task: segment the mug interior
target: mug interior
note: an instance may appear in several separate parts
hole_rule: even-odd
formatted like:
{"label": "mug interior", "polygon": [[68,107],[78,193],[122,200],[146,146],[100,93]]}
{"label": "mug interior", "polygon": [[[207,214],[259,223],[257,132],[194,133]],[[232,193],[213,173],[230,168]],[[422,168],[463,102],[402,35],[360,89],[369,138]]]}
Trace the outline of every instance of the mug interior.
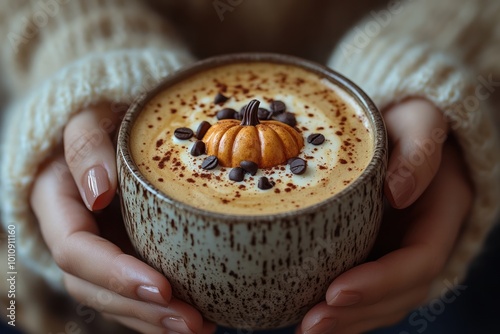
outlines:
{"label": "mug interior", "polygon": [[[226,221],[230,222],[267,221],[271,222],[277,219],[316,212],[323,207],[328,206],[346,196],[362,183],[371,179],[374,173],[378,173],[380,166],[386,164],[387,140],[386,131],[382,116],[372,101],[358,86],[342,75],[325,66],[303,59],[287,55],[264,53],[244,53],[219,56],[200,61],[167,77],[154,88],[138,97],[129,108],[121,124],[118,136],[118,156],[144,188],[160,199],[185,210],[198,214],[216,218],[220,221]],[[296,66],[311,72],[328,81],[338,86],[356,101],[363,111],[373,132],[373,155],[366,167],[357,178],[344,189],[324,200],[313,205],[291,211],[271,214],[263,216],[237,215],[208,211],[198,208],[172,198],[161,191],[150,182],[146,178],[140,171],[133,158],[130,151],[130,144],[132,127],[138,116],[150,100],[164,90],[202,71],[230,64],[246,63],[263,62]]]}

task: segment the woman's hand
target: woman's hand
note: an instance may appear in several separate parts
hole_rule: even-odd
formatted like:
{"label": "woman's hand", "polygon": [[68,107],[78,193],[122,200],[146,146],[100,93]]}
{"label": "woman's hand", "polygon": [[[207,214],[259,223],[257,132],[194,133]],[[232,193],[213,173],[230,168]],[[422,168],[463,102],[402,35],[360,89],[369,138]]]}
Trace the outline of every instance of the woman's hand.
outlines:
{"label": "woman's hand", "polygon": [[[131,328],[144,333],[212,333],[216,326],[203,321],[199,312],[189,305],[172,297],[170,284],[164,276],[135,257],[124,252],[131,249],[126,238],[120,212],[115,211],[108,221],[96,222],[96,216],[91,211],[105,209],[115,197],[117,182],[115,159],[115,149],[111,139],[119,121],[119,115],[113,113],[107,105],[86,109],[73,117],[64,131],[64,149],[49,160],[41,169],[35,182],[31,197],[32,207],[39,221],[43,236],[56,262],[64,272],[64,281],[68,292],[78,301]],[[101,235],[106,230],[110,236]],[[111,241],[116,238],[116,244]]]}
{"label": "woman's hand", "polygon": [[442,270],[452,249],[472,201],[472,190],[458,149],[452,141],[445,141],[448,126],[441,113],[430,102],[420,99],[412,99],[392,107],[384,113],[392,150],[389,162],[385,193],[393,208],[386,212],[380,233],[374,250],[375,260],[364,263],[340,275],[330,286],[326,294],[326,300],[309,311],[298,328],[297,333],[315,334],[324,333],[359,333],[397,323],[410,311],[425,301],[428,296],[430,285]]}

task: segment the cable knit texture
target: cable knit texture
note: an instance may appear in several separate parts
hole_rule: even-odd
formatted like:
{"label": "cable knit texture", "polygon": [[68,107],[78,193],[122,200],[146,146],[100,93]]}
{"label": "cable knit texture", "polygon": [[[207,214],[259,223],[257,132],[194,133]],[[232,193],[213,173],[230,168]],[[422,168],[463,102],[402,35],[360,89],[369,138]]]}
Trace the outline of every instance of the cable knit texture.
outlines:
{"label": "cable knit texture", "polygon": [[[17,224],[19,228],[17,237],[19,253],[34,271],[43,276],[56,287],[61,287],[61,272],[54,262],[42,240],[36,220],[29,207],[29,192],[39,165],[47,158],[61,140],[63,128],[73,114],[87,106],[105,101],[130,103],[132,99],[165,76],[191,61],[190,56],[179,47],[172,33],[168,36],[168,31],[162,22],[146,15],[138,17],[134,12],[138,6],[134,3],[122,11],[122,15],[112,14],[113,8],[110,1],[86,1],[69,3],[60,6],[74,6],[62,15],[56,16],[57,20],[67,20],[57,24],[67,28],[52,32],[38,31],[38,46],[35,50],[30,42],[19,45],[19,49],[7,55],[12,60],[22,58],[9,69],[20,75],[15,82],[20,87],[28,87],[28,94],[14,103],[7,112],[5,135],[5,159],[2,165],[2,197],[5,201],[2,210],[4,224]],[[28,13],[37,13],[36,9],[27,5],[20,13],[21,17],[34,17]],[[147,47],[142,36],[145,32],[150,36]],[[27,59],[27,52],[37,54]],[[115,1],[117,7],[124,1]],[[18,31],[14,25],[10,31]],[[14,24],[22,21],[13,19]]]}
{"label": "cable knit texture", "polygon": [[[374,1],[365,0],[349,3],[323,5],[320,10],[315,5],[297,1],[266,2],[266,29],[257,24],[265,2],[258,0],[245,2],[222,13],[200,1],[149,1],[149,6],[142,1],[122,0],[52,0],[26,1],[10,0],[0,2],[0,30],[7,33],[1,35],[0,67],[5,93],[10,100],[2,127],[2,150],[0,199],[3,225],[16,224],[19,256],[22,263],[57,289],[61,288],[61,274],[44,243],[29,203],[30,190],[39,166],[61,143],[63,130],[69,119],[82,108],[105,101],[126,103],[170,73],[191,62],[193,58],[174,33],[174,25],[166,23],[170,17],[184,32],[189,46],[200,54],[245,50],[245,39],[259,46],[259,37],[266,47],[252,51],[286,51],[320,60],[324,59],[323,50],[333,47],[340,32],[350,30],[340,42],[328,61],[329,65],[359,84],[374,100],[381,109],[409,97],[420,96],[431,100],[442,110],[462,148],[476,192],[472,210],[446,268],[436,280],[434,294],[439,293],[445,280],[452,282],[462,278],[468,265],[477,253],[497,214],[499,195],[500,156],[495,144],[496,129],[490,113],[490,104],[500,92],[500,23],[500,2],[493,0],[400,1],[400,6],[385,5],[376,11],[371,11]],[[232,43],[224,43],[224,30]],[[290,38],[289,33],[293,27],[297,38]],[[303,50],[316,50],[316,54],[308,54]],[[361,15],[368,15],[354,26]]]}
{"label": "cable knit texture", "polygon": [[[464,36],[485,35],[491,38],[483,47],[497,47],[500,37],[489,32],[495,29],[492,25],[482,25],[484,33],[476,25],[477,19],[500,17],[500,4],[487,1],[480,1],[484,8],[464,0],[462,10],[454,12],[448,7],[434,5],[426,0],[398,8],[396,15],[386,17],[387,27],[379,29],[376,37],[370,38],[375,20],[372,15],[359,23],[341,42],[329,61],[330,66],[337,69],[356,82],[369,94],[381,110],[408,97],[424,97],[430,100],[443,111],[455,136],[462,147],[475,189],[473,208],[446,267],[436,280],[430,296],[434,297],[443,290],[443,281],[456,282],[463,279],[469,263],[480,250],[486,236],[498,213],[500,170],[500,157],[491,109],[487,100],[500,86],[499,66],[481,71],[474,60],[481,59],[477,43],[463,44]],[[496,78],[492,85],[483,85],[494,77]],[[421,17],[426,17],[426,24],[422,24]],[[483,86],[481,91],[476,90],[478,86]],[[472,75],[476,71],[477,79]],[[443,15],[448,19],[443,21]]]}

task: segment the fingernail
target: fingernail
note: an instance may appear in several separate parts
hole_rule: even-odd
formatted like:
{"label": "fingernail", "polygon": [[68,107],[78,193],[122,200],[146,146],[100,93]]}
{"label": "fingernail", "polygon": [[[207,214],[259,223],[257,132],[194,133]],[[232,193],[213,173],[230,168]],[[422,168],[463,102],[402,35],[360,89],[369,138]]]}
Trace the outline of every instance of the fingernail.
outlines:
{"label": "fingernail", "polygon": [[344,291],[339,291],[334,297],[329,300],[328,301],[328,305],[333,306],[349,306],[354,305],[360,302],[361,300],[361,296],[360,294],[356,292]]}
{"label": "fingernail", "polygon": [[89,209],[93,210],[96,202],[99,197],[110,189],[110,185],[107,171],[101,166],[95,166],[88,171],[83,182],[83,186],[85,195],[86,204]]}
{"label": "fingernail", "polygon": [[[388,184],[390,192],[393,202],[398,208],[402,208],[409,201],[415,190],[416,186],[414,177],[412,175],[408,176],[394,177],[389,180]],[[399,175],[397,171],[393,175]]]}
{"label": "fingernail", "polygon": [[149,302],[160,304],[164,304],[162,305],[168,304],[168,301],[164,299],[164,298],[161,294],[158,288],[154,286],[139,286],[136,292],[139,297],[140,298],[144,301]]}
{"label": "fingernail", "polygon": [[315,323],[310,327],[304,331],[304,334],[330,334],[336,325],[337,324],[337,320],[332,318],[324,318],[319,321]]}
{"label": "fingernail", "polygon": [[184,320],[184,319],[177,317],[167,317],[162,320],[162,322],[163,326],[173,331],[185,334],[196,334],[192,331],[191,331]]}

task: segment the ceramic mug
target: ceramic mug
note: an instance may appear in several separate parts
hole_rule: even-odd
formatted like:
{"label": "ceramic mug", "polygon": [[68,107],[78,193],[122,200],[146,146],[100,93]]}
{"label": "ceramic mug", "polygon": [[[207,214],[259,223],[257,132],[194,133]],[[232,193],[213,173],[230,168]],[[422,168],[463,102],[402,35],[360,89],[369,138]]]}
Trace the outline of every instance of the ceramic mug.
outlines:
{"label": "ceramic mug", "polygon": [[[298,323],[309,309],[324,299],[327,288],[337,276],[360,263],[367,257],[376,239],[383,212],[383,189],[387,160],[387,138],[383,119],[374,104],[364,92],[346,78],[326,67],[309,61],[285,55],[249,53],[214,57],[197,63],[166,78],[155,88],[139,97],[129,108],[119,130],[117,160],[121,206],[127,232],[137,252],[143,260],[168,278],[175,296],[194,306],[209,320],[228,327],[257,330],[284,327]],[[139,171],[131,156],[129,144],[131,129],[139,113],[153,96],[196,73],[219,66],[242,62],[268,62],[296,66],[312,72],[342,88],[362,107],[373,133],[373,157],[362,174],[342,191],[315,205],[294,211],[264,216],[238,216],[205,211],[168,197],[153,186]]]}

